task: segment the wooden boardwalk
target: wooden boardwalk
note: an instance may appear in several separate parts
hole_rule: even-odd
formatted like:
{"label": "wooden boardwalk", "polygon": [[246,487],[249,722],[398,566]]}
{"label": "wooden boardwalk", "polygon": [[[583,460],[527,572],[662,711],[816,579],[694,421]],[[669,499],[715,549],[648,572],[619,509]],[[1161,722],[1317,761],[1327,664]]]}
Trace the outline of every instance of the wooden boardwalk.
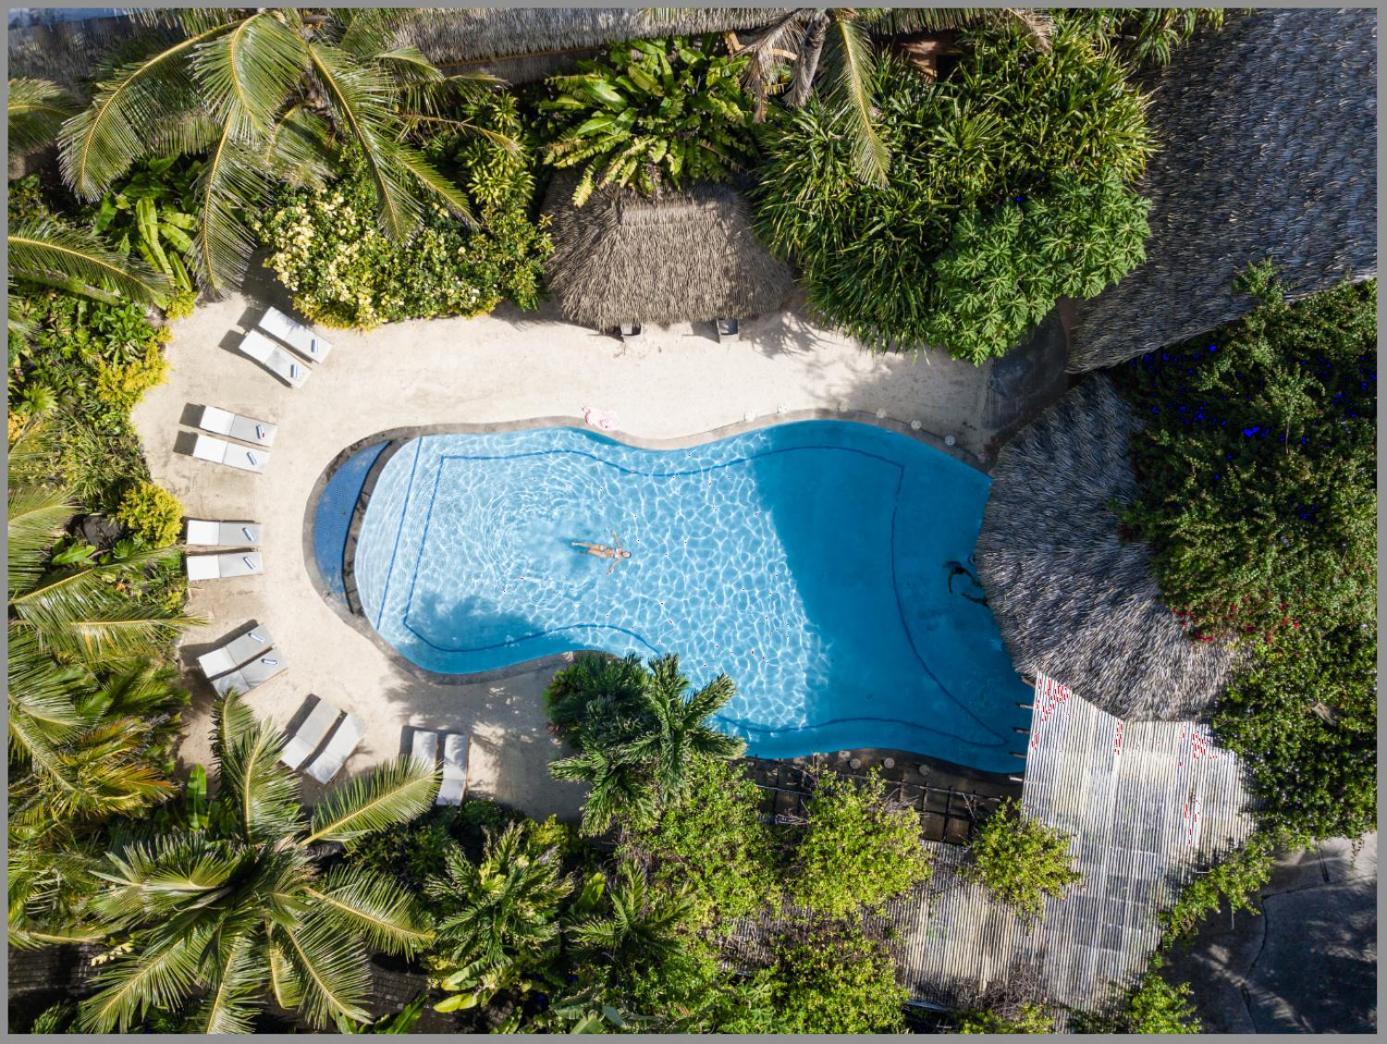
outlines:
{"label": "wooden boardwalk", "polygon": [[[967,851],[958,845],[925,841],[935,861],[932,880],[868,921],[874,933],[886,938],[914,1000],[950,1007],[965,1005],[984,995],[1007,992],[1041,996],[1074,1007],[1091,1008],[1140,975],[1159,939],[1158,911],[1168,907],[1185,880],[1246,837],[1252,828],[1237,758],[1213,745],[1206,726],[1174,722],[1122,722],[1043,677],[1037,680],[1022,801],[1027,814],[1074,835],[1072,851],[1083,880],[1061,900],[1047,900],[1043,917],[1031,926],[988,899],[982,888],[964,881],[958,871]],[[749,954],[763,952],[774,923],[748,924],[739,940]]]}

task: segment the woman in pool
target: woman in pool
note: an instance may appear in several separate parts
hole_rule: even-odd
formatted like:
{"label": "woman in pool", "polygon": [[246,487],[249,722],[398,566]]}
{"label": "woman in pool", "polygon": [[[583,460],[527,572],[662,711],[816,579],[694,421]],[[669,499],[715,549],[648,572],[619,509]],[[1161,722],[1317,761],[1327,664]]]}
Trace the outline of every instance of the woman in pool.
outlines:
{"label": "woman in pool", "polygon": [[631,551],[620,547],[614,536],[617,546],[611,546],[589,542],[572,541],[573,546],[584,549],[587,554],[612,560],[608,570],[609,576],[619,562],[631,558]]}

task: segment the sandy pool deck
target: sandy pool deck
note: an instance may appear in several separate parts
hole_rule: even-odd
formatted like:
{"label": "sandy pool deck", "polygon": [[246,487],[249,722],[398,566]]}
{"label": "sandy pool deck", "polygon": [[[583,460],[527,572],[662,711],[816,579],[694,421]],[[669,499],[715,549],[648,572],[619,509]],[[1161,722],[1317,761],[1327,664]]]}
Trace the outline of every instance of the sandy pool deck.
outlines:
{"label": "sandy pool deck", "polygon": [[[876,356],[788,311],[744,323],[740,342],[719,343],[699,327],[652,328],[628,344],[540,313],[507,312],[480,318],[406,322],[363,333],[322,329],[334,348],[302,388],[294,391],[234,349],[242,333],[259,319],[266,302],[239,295],[205,305],[172,327],[169,376],[133,413],[154,480],[180,498],[189,517],[261,522],[264,575],[193,584],[187,610],[204,622],[184,633],[184,665],[253,620],[268,628],[289,669],[247,696],[254,711],[283,725],[298,717],[310,693],[359,717],[366,733],[344,776],[397,756],[403,748],[403,728],[416,725],[472,735],[467,790],[537,815],[576,816],[583,788],[550,780],[546,764],[564,751],[548,730],[541,696],[553,668],[513,674],[500,681],[446,685],[420,678],[339,617],[310,578],[304,534],[313,488],[335,457],[352,443],[385,430],[423,425],[481,424],[567,416],[579,425],[585,406],[614,412],[619,419],[616,436],[668,440],[805,410],[833,410],[866,420],[880,415],[940,436],[954,434],[960,449],[980,454],[994,433],[973,427],[987,389],[985,372],[942,356]],[[189,456],[196,406],[213,405],[279,425],[267,468],[261,476],[240,472]],[[212,688],[190,669],[187,680],[194,694],[179,758],[188,764],[208,761]],[[288,306],[277,289],[266,292],[282,309]]]}

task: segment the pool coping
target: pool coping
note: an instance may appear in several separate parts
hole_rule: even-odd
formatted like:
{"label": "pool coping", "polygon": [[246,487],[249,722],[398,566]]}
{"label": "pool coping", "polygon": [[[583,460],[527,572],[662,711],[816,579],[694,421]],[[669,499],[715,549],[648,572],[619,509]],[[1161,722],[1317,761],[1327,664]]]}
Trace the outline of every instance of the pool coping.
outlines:
{"label": "pool coping", "polygon": [[[463,674],[438,673],[413,663],[380,635],[363,614],[354,576],[354,553],[375,483],[389,460],[408,442],[423,436],[438,434],[479,434],[561,427],[577,428],[602,435],[618,443],[640,449],[682,449],[785,423],[809,420],[839,420],[871,425],[903,435],[937,449],[985,475],[990,472],[978,456],[910,423],[866,411],[812,408],[777,412],[749,420],[738,421],[696,434],[664,438],[640,437],[594,427],[581,417],[553,416],[508,421],[437,423],[388,429],[356,440],[333,457],[314,483],[305,509],[302,536],[304,557],[311,582],[325,602],[349,626],[369,639],[392,663],[420,681],[438,685],[467,685],[494,682],[572,664],[577,652],[553,654],[486,671]],[[367,472],[352,511],[343,550],[344,559],[342,571],[345,602],[330,589],[318,566],[313,539],[315,510],[324,490],[343,463],[364,449],[383,442],[387,444]],[[942,764],[987,778],[1005,780],[1025,773],[1023,756],[1017,773],[991,772],[937,759]],[[858,748],[843,748],[815,753],[830,756]]]}

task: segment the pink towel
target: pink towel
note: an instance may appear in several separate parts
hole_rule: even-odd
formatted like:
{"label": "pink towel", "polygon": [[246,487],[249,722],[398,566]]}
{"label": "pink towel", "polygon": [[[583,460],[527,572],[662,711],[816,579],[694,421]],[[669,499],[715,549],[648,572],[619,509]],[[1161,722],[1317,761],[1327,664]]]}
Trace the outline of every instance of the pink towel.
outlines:
{"label": "pink towel", "polygon": [[591,407],[583,407],[583,421],[596,428],[606,431],[615,430],[618,422],[615,413],[610,411],[596,410]]}

